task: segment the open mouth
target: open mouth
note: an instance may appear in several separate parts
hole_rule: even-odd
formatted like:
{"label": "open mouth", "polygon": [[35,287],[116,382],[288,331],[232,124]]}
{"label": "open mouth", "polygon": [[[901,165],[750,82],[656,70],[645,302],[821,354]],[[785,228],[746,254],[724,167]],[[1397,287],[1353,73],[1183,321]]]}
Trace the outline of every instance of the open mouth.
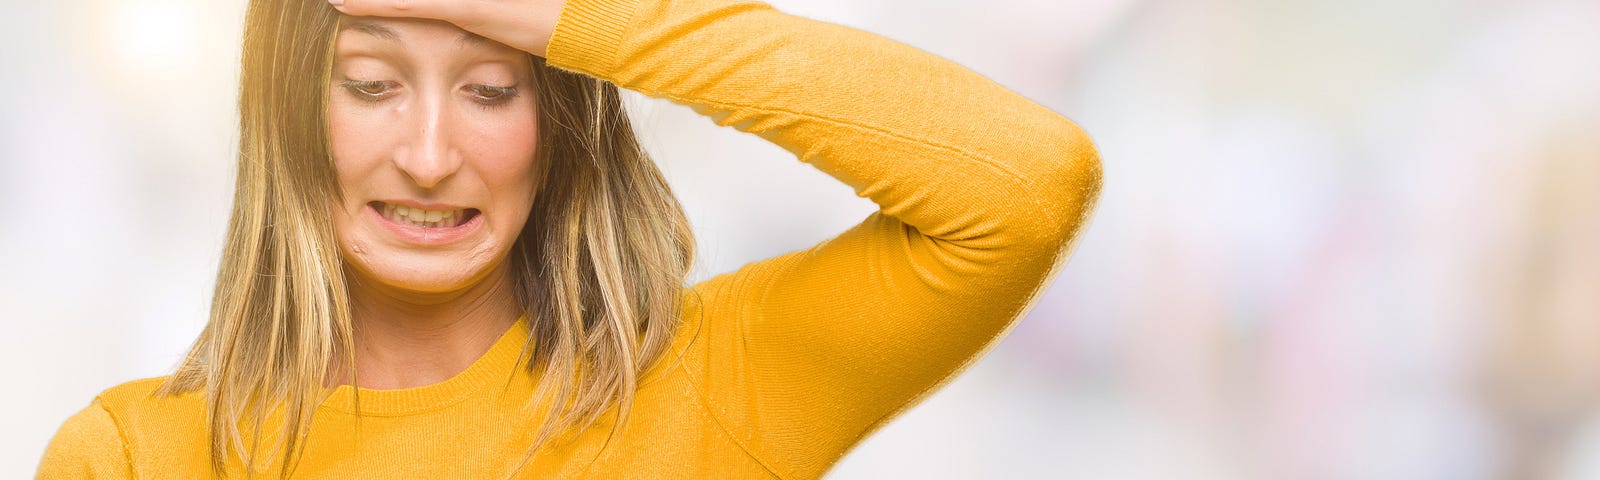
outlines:
{"label": "open mouth", "polygon": [[394,222],[425,228],[453,228],[464,224],[480,214],[479,210],[471,208],[452,210],[429,210],[401,205],[394,205],[379,201],[374,201],[367,204],[384,218]]}

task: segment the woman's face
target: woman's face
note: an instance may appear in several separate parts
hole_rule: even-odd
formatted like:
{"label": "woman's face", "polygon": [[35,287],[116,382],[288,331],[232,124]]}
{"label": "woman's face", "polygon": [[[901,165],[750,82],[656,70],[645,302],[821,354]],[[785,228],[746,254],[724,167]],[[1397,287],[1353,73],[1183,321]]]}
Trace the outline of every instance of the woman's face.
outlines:
{"label": "woman's face", "polygon": [[469,33],[445,22],[414,19],[351,17],[337,36],[328,102],[328,124],[333,161],[345,199],[333,209],[333,223],[342,254],[362,282],[402,292],[443,293],[462,290],[485,278],[508,254],[528,216],[535,191],[536,106],[529,59],[525,53]]}

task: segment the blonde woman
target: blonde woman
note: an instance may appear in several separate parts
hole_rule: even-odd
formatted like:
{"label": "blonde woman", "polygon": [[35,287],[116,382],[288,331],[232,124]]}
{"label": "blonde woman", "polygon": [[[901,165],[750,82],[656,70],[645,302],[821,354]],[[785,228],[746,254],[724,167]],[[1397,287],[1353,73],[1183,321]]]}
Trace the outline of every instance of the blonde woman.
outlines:
{"label": "blonde woman", "polygon": [[[208,325],[174,374],[113,386],[64,423],[43,456],[40,478],[819,478],[858,442],[959,374],[1006,333],[1061,266],[1095,204],[1101,177],[1096,150],[1076,124],[950,61],[866,32],[790,15],[748,0],[252,0],[248,6],[240,98],[241,130],[236,195]],[[691,106],[714,121],[772,141],[876,203],[881,209],[829,241],[685,287],[694,242],[684,214],[654,164],[637,145],[618,96],[619,87]]]}

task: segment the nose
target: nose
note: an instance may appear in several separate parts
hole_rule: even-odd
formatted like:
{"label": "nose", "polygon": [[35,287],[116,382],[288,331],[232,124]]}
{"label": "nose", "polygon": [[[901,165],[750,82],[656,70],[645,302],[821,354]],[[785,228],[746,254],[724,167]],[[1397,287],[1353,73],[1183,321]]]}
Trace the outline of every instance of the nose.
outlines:
{"label": "nose", "polygon": [[414,133],[410,139],[396,156],[396,164],[416,185],[428,189],[435,188],[460,168],[461,160],[451,143],[448,128],[448,112],[444,101],[438,95],[421,95],[410,109],[409,122]]}

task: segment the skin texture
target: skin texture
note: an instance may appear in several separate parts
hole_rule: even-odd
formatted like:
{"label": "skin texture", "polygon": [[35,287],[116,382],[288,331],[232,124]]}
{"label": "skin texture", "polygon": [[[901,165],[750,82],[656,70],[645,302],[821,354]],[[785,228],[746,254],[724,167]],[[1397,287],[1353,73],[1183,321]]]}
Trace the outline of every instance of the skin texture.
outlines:
{"label": "skin texture", "polygon": [[[333,215],[335,234],[347,264],[356,330],[358,385],[367,388],[404,388],[441,382],[468,368],[520,315],[506,261],[528,216],[536,190],[537,105],[526,53],[439,20],[412,18],[348,17],[337,39],[328,108],[328,124],[334,164],[344,196]],[[407,201],[478,209],[481,225],[468,236],[440,245],[420,245],[390,232],[374,214],[373,201]]]}

